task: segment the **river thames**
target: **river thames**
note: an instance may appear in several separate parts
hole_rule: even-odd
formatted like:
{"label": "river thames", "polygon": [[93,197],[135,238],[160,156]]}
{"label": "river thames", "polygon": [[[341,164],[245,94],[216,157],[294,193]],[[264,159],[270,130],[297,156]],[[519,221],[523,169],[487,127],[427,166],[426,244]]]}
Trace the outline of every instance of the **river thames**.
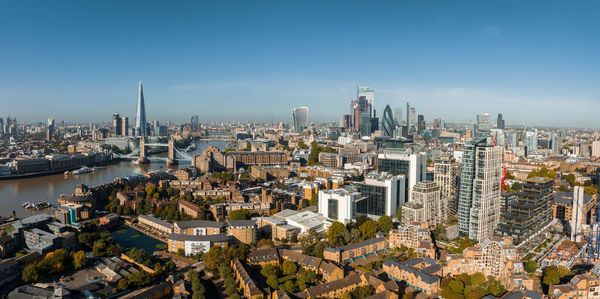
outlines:
{"label": "river thames", "polygon": [[[8,180],[4,180],[0,181],[0,216],[10,216],[14,210],[18,217],[24,217],[39,213],[47,212],[47,210],[34,211],[23,208],[22,203],[29,202],[47,201],[52,204],[56,204],[56,200],[60,194],[72,194],[76,185],[81,184],[87,185],[91,187],[111,182],[116,178],[123,177],[139,173],[144,173],[155,170],[166,170],[166,163],[154,163],[138,165],[130,161],[121,161],[121,162],[105,166],[105,169],[78,176],[59,174],[47,176],[22,179]],[[231,143],[227,141],[202,141],[196,140],[197,149],[189,153],[191,157],[196,153],[200,152],[209,145],[215,146],[221,149],[225,149]],[[190,162],[185,162],[175,167],[169,167],[174,170],[180,167],[190,166]]]}

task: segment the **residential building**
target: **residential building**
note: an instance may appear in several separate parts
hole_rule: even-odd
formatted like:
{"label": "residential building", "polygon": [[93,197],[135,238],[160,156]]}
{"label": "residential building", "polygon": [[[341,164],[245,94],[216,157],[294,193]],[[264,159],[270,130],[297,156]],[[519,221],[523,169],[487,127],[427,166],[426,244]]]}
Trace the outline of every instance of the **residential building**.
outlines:
{"label": "residential building", "polygon": [[228,220],[227,223],[228,226],[227,231],[227,235],[232,237],[235,241],[247,244],[251,244],[257,241],[257,237],[256,220]]}
{"label": "residential building", "polygon": [[429,181],[427,182],[419,182],[414,186],[410,203],[419,203],[422,208],[422,212],[420,214],[421,219],[403,219],[403,222],[409,223],[413,221],[422,222],[426,222],[433,227],[439,224],[444,223],[447,219],[447,202],[445,198],[441,198],[440,193],[440,189],[436,182]]}
{"label": "residential building", "polygon": [[258,287],[256,283],[250,275],[245,267],[240,260],[237,258],[231,261],[231,267],[236,283],[240,289],[240,293],[244,298],[255,299],[262,299],[264,294]]}
{"label": "residential building", "polygon": [[510,276],[514,273],[520,273],[524,271],[523,265],[517,251],[516,247],[513,245],[511,237],[494,237],[491,239],[487,239],[471,247],[466,248],[461,254],[448,254],[446,260],[446,264],[444,268],[444,275],[456,275],[464,273],[470,275],[479,272],[487,276],[492,275],[504,284],[508,284]]}
{"label": "residential building", "polygon": [[494,146],[489,138],[477,138],[470,141],[465,144],[462,159],[460,187],[459,191],[458,214],[458,229],[460,234],[467,236],[473,240],[482,241],[493,236],[500,218],[500,203],[502,170],[501,169],[502,157],[503,151],[501,147]]}
{"label": "residential building", "polygon": [[422,292],[428,296],[433,297],[440,292],[442,278],[444,275],[443,267],[433,259],[429,258],[415,258],[404,262],[400,262],[395,259],[391,259],[384,262],[382,266],[384,272],[391,278],[399,282],[403,281],[409,286],[417,290]]}
{"label": "residential building", "polygon": [[399,248],[404,247],[413,249],[418,253],[424,256],[434,259],[436,258],[436,249],[432,241],[431,234],[427,223],[410,223],[399,226],[397,229],[393,229],[389,232],[388,241],[388,248]]}
{"label": "residential building", "polygon": [[458,207],[457,186],[457,174],[458,166],[456,160],[451,155],[441,155],[434,160],[434,180],[440,188],[440,197],[446,201],[447,201],[447,208],[444,212],[449,216],[455,216]]}
{"label": "residential building", "polygon": [[261,267],[267,264],[279,264],[279,256],[277,248],[267,248],[265,249],[257,249],[249,252],[247,258],[250,265],[260,265]]}
{"label": "residential building", "polygon": [[523,187],[523,191],[517,194],[516,200],[512,201],[508,203],[508,211],[503,213],[498,227],[497,234],[501,236],[509,236],[513,238],[514,244],[519,245],[531,237],[542,231],[552,220],[552,212],[551,205],[553,197],[552,195],[554,182],[551,178],[532,177],[527,179]]}
{"label": "residential building", "polygon": [[387,240],[383,237],[378,237],[356,243],[336,248],[327,247],[323,251],[324,258],[338,263],[347,262],[351,262],[357,259],[372,255],[376,255],[383,252],[387,252]]}
{"label": "residential building", "polygon": [[190,216],[194,218],[198,218],[198,217],[202,211],[198,206],[188,201],[181,199],[177,201],[178,210],[182,213]]}
{"label": "residential building", "polygon": [[[552,211],[553,219],[558,219],[562,221],[571,222],[573,214],[573,197],[574,192],[566,192],[558,191],[553,194]],[[579,223],[584,224],[590,224],[590,220],[595,218],[595,213],[597,201],[597,197],[589,195],[584,193],[583,198],[583,213],[584,217],[581,218]]]}
{"label": "residential building", "polygon": [[307,270],[313,271],[318,274],[321,274],[326,281],[332,281],[340,279],[344,277],[344,273],[343,269],[339,267],[332,263],[327,262],[317,257],[305,255],[295,251],[286,249],[281,249],[281,258],[286,261],[291,261],[297,264],[301,267]]}
{"label": "residential building", "polygon": [[173,224],[171,223],[155,217],[152,215],[142,215],[138,216],[138,223],[147,227],[154,231],[164,235],[167,235],[173,233]]}
{"label": "residential building", "polygon": [[223,248],[227,248],[229,244],[229,238],[226,234],[203,235],[170,234],[167,238],[168,251],[181,254],[188,256],[194,255],[200,252],[207,253],[212,246],[219,246]]}
{"label": "residential building", "polygon": [[224,228],[224,223],[214,221],[204,220],[191,220],[189,221],[181,221],[173,223],[173,231],[175,234],[194,235],[203,235],[205,236],[225,233]]}

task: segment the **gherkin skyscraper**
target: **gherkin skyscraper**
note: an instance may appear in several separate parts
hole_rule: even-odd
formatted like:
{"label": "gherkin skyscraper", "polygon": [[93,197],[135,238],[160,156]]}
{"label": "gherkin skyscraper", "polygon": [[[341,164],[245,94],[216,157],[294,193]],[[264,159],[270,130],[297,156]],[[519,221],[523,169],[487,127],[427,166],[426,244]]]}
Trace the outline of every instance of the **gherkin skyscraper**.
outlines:
{"label": "gherkin skyscraper", "polygon": [[384,136],[386,136],[393,137],[394,135],[395,124],[394,119],[392,112],[392,111],[389,105],[387,105],[384,109],[382,121],[383,132]]}
{"label": "gherkin skyscraper", "polygon": [[136,114],[135,129],[136,136],[140,136],[147,137],[148,133],[146,130],[147,123],[146,120],[145,106],[144,102],[142,82],[140,80],[139,84],[137,104]]}

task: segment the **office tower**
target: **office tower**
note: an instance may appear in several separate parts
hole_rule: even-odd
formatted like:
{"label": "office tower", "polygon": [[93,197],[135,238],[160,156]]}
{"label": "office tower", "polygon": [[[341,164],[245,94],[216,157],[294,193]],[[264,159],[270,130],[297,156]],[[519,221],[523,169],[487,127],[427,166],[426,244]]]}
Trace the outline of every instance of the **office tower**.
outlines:
{"label": "office tower", "polygon": [[342,122],[340,126],[341,127],[347,129],[345,130],[350,130],[352,127],[352,120],[351,115],[347,114],[344,114],[342,118]]}
{"label": "office tower", "polygon": [[489,136],[492,127],[489,113],[484,113],[486,114],[477,115],[477,122],[475,130],[475,136],[478,137],[485,137]]}
{"label": "office tower", "polygon": [[394,131],[396,126],[395,123],[392,113],[392,111],[389,105],[386,105],[386,106],[383,113],[382,123],[383,131],[383,135],[386,136],[390,137],[394,136]]}
{"label": "office tower", "polygon": [[318,193],[318,211],[316,212],[332,220],[344,223],[349,223],[358,218],[357,213],[357,202],[364,200],[366,200],[357,189],[351,186],[346,186],[343,188],[324,190],[320,190]]}
{"label": "office tower", "polygon": [[118,113],[114,113],[112,117],[112,121],[113,135],[118,136],[122,135],[122,124],[121,122],[122,120]]}
{"label": "office tower", "polygon": [[55,128],[55,120],[52,118],[48,118],[47,125],[48,126],[46,140],[49,141],[53,139],[54,138]]}
{"label": "office tower", "polygon": [[124,136],[128,136],[128,128],[129,126],[128,121],[128,117],[121,117],[121,135]]}
{"label": "office tower", "polygon": [[146,119],[145,107],[142,82],[140,80],[139,84],[137,104],[136,115],[136,119],[135,126],[136,136],[147,137],[149,132],[147,130],[148,125]]}
{"label": "office tower", "polygon": [[497,129],[499,129],[504,130],[505,128],[505,121],[504,121],[502,113],[499,113],[497,117]]}
{"label": "office tower", "polygon": [[550,146],[551,151],[553,154],[557,154],[560,153],[560,142],[558,134],[554,133],[551,133],[549,137],[550,141]]}
{"label": "office tower", "polygon": [[406,121],[408,128],[409,132],[412,131],[416,130],[416,115],[415,108],[410,106],[410,104],[411,103],[407,102],[407,121]]}
{"label": "office tower", "polygon": [[527,131],[525,137],[525,144],[527,148],[526,150],[527,154],[528,155],[537,151],[538,143],[538,133],[537,129],[532,130],[534,131]]}
{"label": "office tower", "polygon": [[500,218],[501,186],[501,181],[502,173],[501,168],[503,149],[500,147],[492,145],[491,138],[479,138],[473,139],[466,143],[464,147],[462,160],[458,207],[458,229],[460,234],[467,236],[471,239],[481,242],[493,236]]}
{"label": "office tower", "polygon": [[366,110],[368,111],[371,117],[375,117],[372,110],[373,109],[374,101],[374,90],[371,90],[370,87],[366,86],[358,86],[357,89],[357,99],[360,104],[361,100],[364,100],[366,104],[363,111],[362,109],[360,110],[364,112]]}
{"label": "office tower", "polygon": [[585,219],[585,215],[583,211],[584,207],[584,187],[580,186],[574,186],[573,198],[571,224],[570,222],[571,228],[571,241],[580,241],[581,239],[582,224],[584,223]]}
{"label": "office tower", "polygon": [[394,119],[396,126],[402,126],[403,119],[402,112],[403,114],[403,110],[400,108],[395,108],[394,111]]}
{"label": "office tower", "polygon": [[406,188],[401,197],[402,201],[398,204],[401,205],[410,200],[410,194],[412,191],[412,187],[418,182],[425,180],[426,172],[426,161],[424,153],[414,154],[409,150],[400,151],[396,150],[388,150],[378,154],[377,164],[378,170],[389,173],[393,175],[403,175],[405,179],[405,184]]}
{"label": "office tower", "polygon": [[505,140],[504,133],[502,129],[492,129],[490,130],[490,134],[494,139],[495,141],[497,146],[501,146],[499,147],[505,148]]}
{"label": "office tower", "polygon": [[[440,188],[435,182],[427,181],[429,182],[418,182],[413,188],[410,203],[419,203],[422,207],[421,219],[413,219],[422,222],[427,222],[432,228],[439,224],[444,223],[447,219],[447,204],[446,199],[442,198],[441,199]],[[402,222],[406,223],[408,222],[404,221]]]}
{"label": "office tower", "polygon": [[417,120],[418,120],[417,125],[417,131],[420,135],[425,129],[425,123],[424,116],[422,115],[418,115]]}
{"label": "office tower", "polygon": [[4,122],[2,117],[0,117],[0,133],[3,133]]}
{"label": "office tower", "polygon": [[457,163],[453,156],[449,155],[439,155],[434,162],[434,182],[436,182],[440,188],[441,197],[447,201],[447,211],[449,216],[453,216],[456,215],[458,202],[457,201],[456,183],[457,177]]}
{"label": "office tower", "polygon": [[198,115],[194,115],[190,117],[190,125],[191,129],[198,129],[199,127],[199,120]]}
{"label": "office tower", "polygon": [[515,200],[508,202],[507,212],[501,214],[501,220],[498,226],[498,235],[512,237],[515,245],[519,245],[532,236],[542,231],[544,227],[552,221],[553,186],[553,182],[552,178],[533,177],[527,179],[523,187],[523,191],[518,193]]}
{"label": "office tower", "polygon": [[370,136],[371,131],[372,133],[372,129],[371,127],[372,125],[370,113],[367,111],[360,113],[360,121],[359,130],[362,136]]}
{"label": "office tower", "polygon": [[353,183],[352,186],[356,188],[361,194],[364,199],[357,202],[356,205],[357,213],[364,214],[375,218],[386,215],[394,217],[403,199],[403,191],[405,188],[404,182],[405,182],[404,176],[400,175],[393,175],[388,173],[376,171],[372,171],[365,176],[364,182]]}
{"label": "office tower", "polygon": [[292,109],[292,112],[294,127],[295,132],[300,133],[306,129],[307,125],[308,107],[300,107]]}

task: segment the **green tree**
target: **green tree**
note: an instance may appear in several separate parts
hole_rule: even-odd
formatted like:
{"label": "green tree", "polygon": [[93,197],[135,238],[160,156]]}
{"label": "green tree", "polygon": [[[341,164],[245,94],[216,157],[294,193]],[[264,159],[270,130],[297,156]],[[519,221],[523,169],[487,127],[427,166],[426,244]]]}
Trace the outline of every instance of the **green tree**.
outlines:
{"label": "green tree", "polygon": [[560,278],[558,268],[555,266],[549,266],[545,268],[544,269],[542,276],[542,282],[546,285],[552,285],[559,284],[560,282]]}
{"label": "green tree", "polygon": [[122,278],[118,281],[117,288],[120,290],[124,290],[128,289],[128,280],[124,278]]}
{"label": "green tree", "polygon": [[397,218],[399,222],[402,223],[402,207],[398,207],[397,211],[396,212],[396,220]]}
{"label": "green tree", "polygon": [[486,277],[482,273],[478,272],[470,276],[468,280],[468,284],[472,286],[477,286],[481,285],[486,281]]}
{"label": "green tree", "polygon": [[251,216],[251,214],[249,210],[243,209],[238,209],[240,210],[235,210],[230,212],[228,216],[228,219],[231,220],[249,220]]}
{"label": "green tree", "polygon": [[35,282],[40,281],[41,277],[40,269],[37,264],[36,262],[30,264],[25,267],[22,273],[22,277],[23,281],[28,282]]}
{"label": "green tree", "polygon": [[340,222],[336,221],[334,221],[328,229],[327,233],[327,237],[329,241],[332,246],[337,246],[339,245],[341,239],[343,243],[343,235],[346,231],[346,229],[345,225]]}
{"label": "green tree", "polygon": [[569,174],[565,177],[565,181],[571,186],[575,186],[576,184],[576,178],[574,174]]}
{"label": "green tree", "polygon": [[79,269],[83,267],[87,264],[87,259],[84,251],[78,251],[74,253],[73,254],[73,264],[75,268],[75,269]]}
{"label": "green tree", "polygon": [[282,265],[282,270],[284,275],[291,275],[296,273],[297,269],[297,267],[295,263],[291,261],[284,261]]}
{"label": "green tree", "polygon": [[293,294],[294,293],[296,288],[294,284],[290,279],[283,284],[282,289],[289,293]]}
{"label": "green tree", "polygon": [[535,262],[536,261],[530,260],[526,262],[525,269],[528,273],[534,273],[537,269],[537,263]]}
{"label": "green tree", "polygon": [[266,282],[271,288],[275,289],[279,289],[279,284],[277,276],[273,275],[272,275],[267,278]]}
{"label": "green tree", "polygon": [[392,228],[393,228],[393,224],[392,220],[390,216],[385,215],[378,218],[378,225],[379,231],[384,233],[387,235]]}
{"label": "green tree", "polygon": [[520,192],[522,190],[523,186],[520,182],[516,182],[514,183],[513,183],[511,187],[512,191],[516,192]]}
{"label": "green tree", "polygon": [[278,266],[277,266],[270,264],[265,264],[260,271],[261,274],[265,277],[274,276],[278,277],[281,275],[281,271]]}
{"label": "green tree", "polygon": [[464,285],[461,281],[455,280],[454,279],[449,282],[449,287],[453,293],[460,294],[462,294],[464,289]]}
{"label": "green tree", "polygon": [[362,233],[363,239],[369,239],[375,237],[375,233],[377,232],[378,226],[377,222],[373,220],[370,219],[366,221],[361,225],[360,225],[359,229]]}
{"label": "green tree", "polygon": [[223,262],[224,257],[223,250],[220,246],[214,246],[210,248],[210,250],[205,254],[204,254],[203,258],[205,266],[208,270],[213,271],[217,270],[219,265]]}

